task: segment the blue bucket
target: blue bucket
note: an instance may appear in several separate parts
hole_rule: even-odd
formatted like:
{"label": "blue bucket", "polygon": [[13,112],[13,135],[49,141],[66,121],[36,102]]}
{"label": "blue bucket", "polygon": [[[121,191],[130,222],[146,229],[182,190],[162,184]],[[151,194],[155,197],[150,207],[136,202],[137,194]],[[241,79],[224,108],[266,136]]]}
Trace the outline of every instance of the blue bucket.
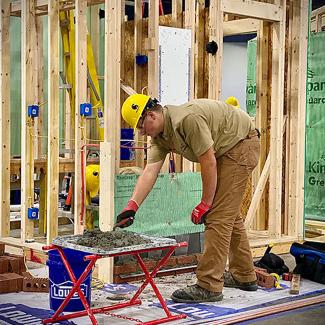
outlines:
{"label": "blue bucket", "polygon": [[[49,286],[50,308],[55,311],[57,310],[72,288],[73,284],[63,263],[58,251],[56,249],[48,251],[48,257],[47,264],[49,268]],[[83,257],[90,254],[66,248],[63,250],[77,280],[83,272],[90,261],[84,261]],[[84,310],[84,307],[80,299],[78,292],[76,292],[63,310],[68,312]],[[91,286],[92,270],[80,286],[80,287],[89,305],[91,301]]]}
{"label": "blue bucket", "polygon": [[[121,144],[126,146],[131,147],[133,146],[133,141],[127,141],[128,140],[134,140],[133,129],[129,128],[122,128],[121,131]],[[122,148],[120,150],[120,159],[123,160],[134,160],[134,149]],[[126,139],[126,141],[125,140],[122,140],[122,139]]]}

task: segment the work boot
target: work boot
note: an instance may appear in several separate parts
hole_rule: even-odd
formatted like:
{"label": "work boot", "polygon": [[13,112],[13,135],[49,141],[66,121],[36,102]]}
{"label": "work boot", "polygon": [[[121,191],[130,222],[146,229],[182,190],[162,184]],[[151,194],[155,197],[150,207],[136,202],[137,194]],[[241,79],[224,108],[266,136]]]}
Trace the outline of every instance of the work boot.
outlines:
{"label": "work boot", "polygon": [[257,282],[256,280],[251,282],[240,282],[234,279],[233,275],[228,271],[225,271],[223,277],[224,275],[224,287],[227,287],[238,288],[245,291],[256,291],[258,288]]}
{"label": "work boot", "polygon": [[171,297],[171,298],[174,302],[183,303],[191,303],[212,302],[221,301],[223,298],[223,294],[220,292],[212,292],[205,289],[201,287],[196,284],[195,284],[185,287],[186,288],[175,290]]}

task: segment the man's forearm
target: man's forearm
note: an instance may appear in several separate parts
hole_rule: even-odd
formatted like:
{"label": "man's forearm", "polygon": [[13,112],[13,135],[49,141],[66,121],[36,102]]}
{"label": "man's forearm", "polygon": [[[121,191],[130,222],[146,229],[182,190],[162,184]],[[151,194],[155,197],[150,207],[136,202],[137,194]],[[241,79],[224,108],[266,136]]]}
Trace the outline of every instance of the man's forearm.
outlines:
{"label": "man's forearm", "polygon": [[213,149],[211,148],[205,153],[199,157],[199,161],[201,166],[202,189],[202,201],[209,205],[213,205],[212,204],[215,194],[217,182],[217,164]]}

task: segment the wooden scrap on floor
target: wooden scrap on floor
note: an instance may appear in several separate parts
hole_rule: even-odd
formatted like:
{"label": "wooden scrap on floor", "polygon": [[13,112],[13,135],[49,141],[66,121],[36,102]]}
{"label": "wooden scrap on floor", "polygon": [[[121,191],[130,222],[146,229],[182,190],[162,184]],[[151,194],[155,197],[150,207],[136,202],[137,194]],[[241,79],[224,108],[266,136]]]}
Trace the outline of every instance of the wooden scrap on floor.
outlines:
{"label": "wooden scrap on floor", "polygon": [[219,320],[212,324],[224,325],[227,324],[236,324],[242,321],[246,321],[251,319],[255,319],[261,317],[278,313],[291,310],[325,302],[325,295],[324,295],[293,301],[288,302],[274,306],[270,306],[258,309],[258,310],[255,309],[243,312],[234,316],[227,318]]}

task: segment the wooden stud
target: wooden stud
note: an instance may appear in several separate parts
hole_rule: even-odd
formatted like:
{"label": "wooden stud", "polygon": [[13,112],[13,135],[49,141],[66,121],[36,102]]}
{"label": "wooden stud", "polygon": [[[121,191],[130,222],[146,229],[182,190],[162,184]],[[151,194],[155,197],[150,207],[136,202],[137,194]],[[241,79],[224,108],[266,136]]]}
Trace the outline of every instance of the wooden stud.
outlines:
{"label": "wooden stud", "polygon": [[83,214],[85,222],[85,208],[82,212],[81,199],[81,152],[82,146],[86,143],[85,138],[85,124],[82,117],[80,115],[80,104],[87,102],[87,20],[86,16],[87,0],[76,0],[76,8],[75,13],[76,17],[75,32],[75,51],[76,55],[75,68],[76,73],[75,82],[76,89],[75,90],[75,137],[75,162],[74,193],[74,228],[75,234],[79,234],[83,232],[84,227],[80,219],[81,214]]}
{"label": "wooden stud", "polygon": [[308,23],[308,0],[302,0],[300,1],[293,1],[292,46],[291,51],[292,60],[290,97],[290,105],[289,109],[290,115],[289,123],[290,141],[290,151],[289,162],[286,167],[289,169],[288,182],[289,186],[288,191],[288,235],[298,235],[299,237],[303,235],[303,223],[304,217],[303,213],[304,209],[303,205],[304,197],[304,167],[305,125],[306,103],[306,84],[307,62]]}
{"label": "wooden stud", "polygon": [[205,49],[204,38],[205,34],[204,32],[205,10],[205,0],[199,0],[196,6],[196,10],[195,27],[196,25],[195,36],[196,41],[195,44],[195,71],[194,76],[195,80],[194,85],[195,90],[194,98],[204,98],[203,91],[204,69],[204,59]]}
{"label": "wooden stud", "polygon": [[[125,8],[125,0],[121,0],[121,10],[120,37],[120,44],[123,44],[123,46],[120,46],[120,59],[121,57],[120,64],[120,79],[124,81],[126,81],[125,67],[125,45],[124,47],[125,41],[125,25],[127,17],[126,15]],[[120,92],[120,103],[123,103],[125,98],[126,98],[124,92]],[[119,144],[117,143],[118,149],[120,146],[120,142]],[[116,153],[120,156],[119,152]]]}
{"label": "wooden stud", "polygon": [[218,46],[218,50],[216,54],[208,54],[209,85],[208,88],[208,98],[213,99],[219,99],[221,92],[221,84],[222,66],[223,44],[223,13],[221,10],[221,4],[219,0],[210,0],[209,15],[209,41],[215,41]]}
{"label": "wooden stud", "polygon": [[99,71],[99,63],[100,33],[100,24],[99,13],[100,5],[95,5],[90,7],[91,23],[91,40],[93,51],[94,58],[96,69],[96,71]]}
{"label": "wooden stud", "polygon": [[[261,174],[267,158],[267,152],[269,151],[267,147],[267,136],[268,118],[267,114],[268,100],[268,95],[269,89],[268,85],[269,71],[268,67],[269,55],[269,41],[270,27],[268,22],[261,21],[258,29],[257,38],[257,58],[256,81],[256,109],[257,113],[256,120],[256,127],[260,129],[261,134],[260,143],[261,141],[259,163],[255,171],[259,176]],[[266,216],[267,212],[266,203],[267,198],[265,190],[260,199],[255,226],[255,228],[261,230],[266,228]]]}
{"label": "wooden stud", "polygon": [[108,13],[105,17],[105,36],[107,36],[105,43],[105,90],[104,92],[106,96],[104,100],[105,104],[105,117],[104,124],[105,128],[104,135],[104,141],[114,143],[115,152],[113,156],[114,160],[114,171],[118,173],[119,163],[120,123],[120,57],[121,57],[120,53],[121,47],[120,48],[121,32],[121,12],[120,1],[112,1],[107,3],[107,0],[105,3],[105,12]]}
{"label": "wooden stud", "polygon": [[[99,13],[100,5],[94,5],[89,8],[90,12],[90,36],[95,66],[98,75],[99,70],[100,42],[100,22]],[[91,139],[100,139],[100,133],[98,129],[96,120],[90,120],[90,126],[89,130]]]}
{"label": "wooden stud", "polygon": [[10,228],[10,52],[10,39],[9,35],[10,25],[10,0],[5,0],[0,2],[0,103],[1,107],[0,120],[0,168],[1,172],[0,179],[1,179],[0,186],[0,200],[1,204],[0,219],[0,237],[4,237],[9,236]]}
{"label": "wooden stud", "polygon": [[37,55],[36,50],[36,37],[35,14],[35,5],[34,1],[22,1],[21,23],[22,39],[21,56],[21,96],[22,100],[21,105],[21,120],[22,124],[21,141],[21,239],[24,243],[25,240],[33,237],[34,222],[28,218],[28,208],[33,207],[34,201],[34,172],[33,149],[33,137],[34,123],[33,119],[27,116],[27,109],[29,105],[37,104],[38,100],[36,95],[37,85],[37,75],[34,75]]}
{"label": "wooden stud", "polygon": [[74,154],[75,154],[74,149],[75,125],[75,103],[76,85],[74,81],[76,76],[75,71],[76,60],[75,37],[75,24],[73,23],[74,19],[73,11],[69,12],[60,12],[60,20],[67,25],[64,29],[61,27],[62,42],[64,61],[65,61],[63,69],[64,73],[66,77],[66,82],[69,82],[71,88],[68,92],[68,88],[64,95],[65,99],[64,106],[65,140],[65,144],[64,142],[66,152],[65,157],[72,159]]}
{"label": "wooden stud", "polygon": [[182,28],[183,15],[182,4],[182,0],[172,0],[172,24],[173,26],[178,28]]}
{"label": "wooden stud", "polygon": [[[194,71],[195,45],[195,6],[196,2],[195,0],[185,1],[185,15],[184,28],[187,29],[191,30],[191,50],[190,61],[189,82],[189,100],[195,99],[194,98]],[[182,170],[183,172],[194,171],[194,163],[188,160],[183,157],[182,162]]]}
{"label": "wooden stud", "polygon": [[[134,47],[135,51],[134,53],[134,57],[139,54],[143,54],[142,43],[143,26],[142,13],[142,0],[136,0],[134,10]],[[139,93],[141,93],[142,87],[142,81],[144,74],[144,67],[136,64],[134,66],[134,89]],[[136,150],[135,153],[136,166],[144,168],[144,150]],[[144,140],[144,136],[141,136],[138,131],[135,136],[135,147],[144,147],[145,143]]]}
{"label": "wooden stud", "polygon": [[148,52],[148,95],[152,97],[158,98],[158,77],[159,73],[158,66],[158,39],[159,17],[159,0],[149,0],[149,9],[148,32],[148,39],[152,39],[152,43],[151,48]]}
{"label": "wooden stud", "polygon": [[[37,44],[37,61],[38,59],[37,68],[38,66],[37,73],[38,73],[37,84],[38,98],[39,104],[44,104],[44,64],[43,41],[43,17],[36,17],[36,22]],[[40,106],[39,115],[37,119],[37,132],[38,138],[35,139],[35,147],[37,145],[37,149],[35,158],[40,158],[44,152],[45,155],[45,149],[43,145],[43,137],[42,139],[43,132],[44,106]]]}
{"label": "wooden stud", "polygon": [[[282,150],[283,138],[282,134],[283,114],[284,82],[284,63],[285,41],[285,36],[286,0],[282,0],[282,17],[281,22],[273,23],[272,40],[273,47],[272,60],[272,81],[271,106],[270,157],[271,161],[270,174],[269,212],[269,230],[271,236],[279,237],[281,234],[281,222],[282,212],[281,208],[282,204]],[[280,0],[275,2],[279,4]]]}
{"label": "wooden stud", "polygon": [[[159,98],[158,87],[158,80],[159,74],[158,59],[159,37],[159,0],[149,0],[148,29],[148,37],[145,41],[145,44],[149,42],[148,57],[148,95],[155,98]],[[168,158],[166,157],[163,167],[161,168],[161,172],[168,172]],[[150,137],[148,137],[148,142],[150,142]]]}
{"label": "wooden stud", "polygon": [[53,239],[58,236],[58,206],[59,184],[59,90],[58,92],[59,86],[59,0],[49,0],[48,29],[49,36],[48,41],[48,153],[47,176],[47,245],[51,244]]}
{"label": "wooden stud", "polygon": [[[104,141],[100,145],[100,165],[106,167],[101,169],[100,186],[100,202],[99,219],[100,229],[103,231],[111,230],[114,222],[115,211],[114,210],[114,176],[119,166],[119,153],[120,131],[120,54],[121,50],[120,46],[121,36],[121,4],[119,0],[106,0],[105,3],[105,87],[104,91],[105,95],[104,102],[105,107],[104,111],[108,113],[104,117]],[[99,261],[98,275],[100,279],[106,282],[112,282],[113,276],[113,258],[103,259]]]}
{"label": "wooden stud", "polygon": [[[114,161],[113,157],[114,153],[114,149],[112,147],[111,142],[104,142],[106,141],[100,143],[100,165],[106,168],[101,168],[100,175],[100,196],[99,217],[99,227],[101,231],[108,231],[112,230],[114,223]],[[98,276],[101,280],[109,283],[113,282],[113,258],[106,258],[98,260]]]}
{"label": "wooden stud", "polygon": [[190,100],[194,99],[194,65],[195,43],[195,12],[196,12],[195,8],[196,0],[185,1],[185,21],[184,25],[185,29],[187,29],[191,30],[191,50],[190,63],[190,67],[189,94],[189,98]]}

